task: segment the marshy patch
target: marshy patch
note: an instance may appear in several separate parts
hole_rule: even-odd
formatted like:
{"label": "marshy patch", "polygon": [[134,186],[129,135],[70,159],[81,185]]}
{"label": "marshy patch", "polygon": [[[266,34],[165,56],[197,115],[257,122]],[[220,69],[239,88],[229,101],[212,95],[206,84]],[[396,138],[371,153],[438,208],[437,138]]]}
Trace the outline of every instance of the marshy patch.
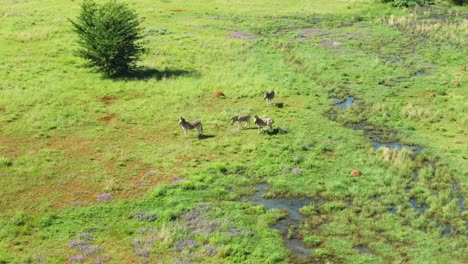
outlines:
{"label": "marshy patch", "polygon": [[343,45],[342,43],[337,41],[331,40],[322,40],[317,44],[321,47],[339,47]]}
{"label": "marshy patch", "polygon": [[426,73],[421,71],[417,71],[417,73],[416,71],[414,75],[418,77],[422,77],[426,76]]}
{"label": "marshy patch", "polygon": [[409,202],[411,208],[416,211],[420,214],[422,214],[428,209],[428,205],[425,203],[419,205],[416,199],[412,198]]}
{"label": "marshy patch", "polygon": [[371,142],[372,146],[373,144],[374,150],[378,150],[383,147],[385,147],[391,150],[394,149],[401,151],[406,148],[407,149],[411,150],[414,154],[423,152],[423,148],[419,146],[413,145],[407,145],[403,144],[399,141],[387,142],[380,142],[376,140],[371,140]]}
{"label": "marshy patch", "polygon": [[372,253],[368,247],[362,246],[358,246],[360,247],[357,247],[358,252],[361,254],[372,254]]}
{"label": "marshy patch", "polygon": [[246,42],[251,42],[257,39],[259,37],[255,34],[243,31],[237,31],[232,33],[231,34],[230,32],[229,37],[238,39],[242,40]]}
{"label": "marshy patch", "polygon": [[336,108],[343,109],[352,108],[359,100],[352,96],[348,95],[347,95],[344,101],[339,99],[340,98],[332,98],[334,102],[334,103],[333,107]]}
{"label": "marshy patch", "polygon": [[240,197],[243,201],[247,200],[255,204],[263,205],[266,210],[273,209],[278,209],[288,212],[287,216],[283,218],[271,227],[281,232],[287,248],[293,252],[297,258],[304,258],[309,256],[311,250],[306,246],[299,233],[299,224],[307,218],[298,211],[302,208],[310,204],[312,199],[304,198],[263,198],[265,192],[268,188],[268,184],[263,183],[256,186],[257,190],[251,197]]}

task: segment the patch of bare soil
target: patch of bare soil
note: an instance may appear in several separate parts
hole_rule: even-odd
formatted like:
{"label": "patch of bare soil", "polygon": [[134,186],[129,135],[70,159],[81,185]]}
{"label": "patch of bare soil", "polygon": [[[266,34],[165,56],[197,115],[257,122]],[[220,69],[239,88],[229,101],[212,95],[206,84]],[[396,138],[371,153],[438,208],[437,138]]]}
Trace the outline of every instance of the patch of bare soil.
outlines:
{"label": "patch of bare soil", "polygon": [[105,105],[109,105],[113,103],[117,98],[116,96],[105,96],[101,98],[100,97],[100,101],[104,103]]}

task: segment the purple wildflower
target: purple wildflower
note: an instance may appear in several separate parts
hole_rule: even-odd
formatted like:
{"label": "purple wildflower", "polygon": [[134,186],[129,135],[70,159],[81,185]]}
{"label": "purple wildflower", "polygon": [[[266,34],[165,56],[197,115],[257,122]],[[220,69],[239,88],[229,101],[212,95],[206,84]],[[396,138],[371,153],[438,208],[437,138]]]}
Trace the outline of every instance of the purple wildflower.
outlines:
{"label": "purple wildflower", "polygon": [[142,211],[143,212],[140,212],[135,215],[135,219],[139,222],[141,221],[152,222],[157,219],[157,215],[155,214],[150,214],[146,212]]}
{"label": "purple wildflower", "polygon": [[96,198],[98,201],[106,203],[110,201],[112,199],[112,195],[109,193],[105,193],[103,194],[97,195]]}
{"label": "purple wildflower", "polygon": [[142,257],[149,257],[150,251],[152,250],[145,248],[141,249],[139,249],[135,250],[136,254]]}
{"label": "purple wildflower", "polygon": [[93,241],[95,238],[96,237],[92,234],[88,232],[80,232],[82,233],[78,233],[77,236],[80,240],[87,241]]}
{"label": "purple wildflower", "polygon": [[89,242],[85,241],[78,241],[72,240],[71,242],[70,240],[69,247],[71,248],[80,251],[84,251],[88,249],[89,247]]}
{"label": "purple wildflower", "polygon": [[147,217],[146,221],[148,222],[152,222],[157,219],[157,215],[151,215]]}
{"label": "purple wildflower", "polygon": [[142,238],[135,238],[133,241],[133,247],[136,249],[142,248],[146,243],[146,240]]}
{"label": "purple wildflower", "polygon": [[80,263],[85,261],[85,256],[81,254],[77,254],[79,255],[74,255],[69,257],[68,260],[68,261],[73,263],[74,262]]}
{"label": "purple wildflower", "polygon": [[212,245],[211,245],[208,244],[204,246],[204,251],[207,256],[213,256],[215,255],[217,251],[217,247]]}
{"label": "purple wildflower", "polygon": [[185,181],[185,179],[183,178],[176,178],[172,180],[171,183],[174,184],[175,184]]}
{"label": "purple wildflower", "polygon": [[181,251],[185,249],[189,249],[195,247],[199,245],[198,242],[195,241],[190,239],[183,239],[179,241],[178,241],[176,246],[175,249],[177,251]]}
{"label": "purple wildflower", "polygon": [[138,229],[135,232],[138,234],[145,234],[149,232],[154,233],[154,228],[144,227],[142,227]]}
{"label": "purple wildflower", "polygon": [[109,257],[107,256],[99,256],[95,258],[95,262],[96,264],[100,264],[105,262],[109,260]]}
{"label": "purple wildflower", "polygon": [[101,247],[96,245],[93,245],[89,247],[85,252],[86,255],[89,256],[98,254],[101,250]]}

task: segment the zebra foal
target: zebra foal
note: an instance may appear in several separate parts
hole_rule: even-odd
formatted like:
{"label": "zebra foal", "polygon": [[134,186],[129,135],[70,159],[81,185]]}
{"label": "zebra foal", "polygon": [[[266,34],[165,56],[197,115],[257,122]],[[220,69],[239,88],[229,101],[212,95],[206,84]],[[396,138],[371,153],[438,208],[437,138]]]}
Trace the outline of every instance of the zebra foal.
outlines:
{"label": "zebra foal", "polygon": [[272,118],[261,118],[256,115],[254,117],[256,126],[258,127],[258,134],[260,134],[261,130],[262,127],[267,126],[269,127],[269,131],[272,132],[272,126],[273,122],[274,122]]}
{"label": "zebra foal", "polygon": [[238,128],[240,129],[240,123],[242,122],[246,122],[246,126],[247,124],[250,128],[250,114],[246,114],[248,115],[243,115],[235,116],[231,118],[231,125],[233,125],[237,120],[238,124]]}
{"label": "zebra foal", "polygon": [[192,121],[188,122],[181,116],[179,119],[179,124],[182,128],[184,131],[184,136],[187,140],[187,130],[192,130],[196,128],[198,131],[198,136],[200,139],[203,135],[203,129],[201,121],[197,120]]}
{"label": "zebra foal", "polygon": [[275,91],[271,90],[273,91],[266,92],[264,95],[264,100],[266,100],[267,106],[268,106],[273,103],[273,100],[275,96]]}

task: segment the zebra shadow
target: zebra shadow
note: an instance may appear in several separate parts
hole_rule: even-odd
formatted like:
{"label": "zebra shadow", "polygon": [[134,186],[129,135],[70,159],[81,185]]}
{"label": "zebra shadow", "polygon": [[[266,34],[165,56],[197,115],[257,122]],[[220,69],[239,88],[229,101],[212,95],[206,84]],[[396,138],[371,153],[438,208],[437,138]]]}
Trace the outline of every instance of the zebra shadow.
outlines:
{"label": "zebra shadow", "polygon": [[127,80],[145,80],[154,79],[158,80],[174,78],[185,76],[198,77],[200,76],[199,72],[180,69],[165,69],[161,71],[153,68],[145,67],[139,67],[131,72],[124,76],[118,77],[118,79]]}
{"label": "zebra shadow", "polygon": [[215,135],[207,134],[202,134],[204,135],[197,137],[201,140],[202,140],[215,137]]}
{"label": "zebra shadow", "polygon": [[274,128],[272,131],[266,130],[263,131],[263,132],[269,135],[286,134],[290,131],[289,130],[287,127],[278,127]]}

